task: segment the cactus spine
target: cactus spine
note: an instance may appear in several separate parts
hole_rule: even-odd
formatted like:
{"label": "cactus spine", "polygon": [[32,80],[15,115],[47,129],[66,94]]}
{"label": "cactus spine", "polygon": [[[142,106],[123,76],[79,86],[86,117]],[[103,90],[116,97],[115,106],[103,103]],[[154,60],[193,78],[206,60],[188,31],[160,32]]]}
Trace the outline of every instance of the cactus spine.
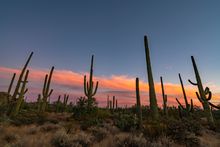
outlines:
{"label": "cactus spine", "polygon": [[187,98],[183,83],[182,79],[180,74],[179,73],[179,78],[181,85],[182,90],[185,102],[185,107],[187,108],[184,108],[182,104],[181,104],[177,98],[176,99],[176,100],[178,103],[180,107],[180,110],[182,110],[186,112],[187,116],[192,112],[193,112],[193,101],[191,98],[191,104],[189,104]]}
{"label": "cactus spine", "polygon": [[160,77],[161,83],[162,92],[163,102],[163,110],[165,115],[168,115],[167,106],[167,95],[165,95],[164,88],[163,81],[162,77]]}
{"label": "cactus spine", "polygon": [[[207,119],[210,124],[210,125],[214,125],[214,121],[211,110],[209,104],[208,100],[212,99],[211,98],[211,91],[210,93],[209,88],[206,88],[204,91],[201,79],[197,68],[196,63],[193,56],[191,56],[191,58],[195,74],[197,83],[194,83],[189,80],[189,81],[192,85],[196,85],[198,87],[199,93],[197,93],[198,98],[201,102],[203,106],[204,111]],[[205,96],[208,95],[208,97]]]}
{"label": "cactus spine", "polygon": [[154,86],[154,82],[152,72],[151,66],[150,55],[149,51],[148,44],[147,36],[144,36],[145,51],[146,57],[147,71],[148,77],[149,89],[150,105],[150,109],[152,113],[153,119],[157,120],[159,117],[158,107],[157,102],[155,90]]}
{"label": "cactus spine", "polygon": [[93,95],[94,97],[96,93],[98,88],[98,82],[97,80],[95,88],[94,90],[93,75],[93,61],[94,55],[92,55],[90,70],[90,77],[88,83],[86,80],[86,74],[84,77],[84,92],[88,99],[88,108],[91,108],[92,106],[92,101]]}
{"label": "cactus spine", "polygon": [[49,75],[49,77],[48,79],[48,74],[46,74],[44,82],[44,84],[42,92],[42,97],[43,95],[42,101],[43,101],[42,103],[41,112],[45,112],[47,104],[47,101],[51,94],[52,94],[53,90],[54,89],[50,89],[50,85],[52,76],[54,69],[54,67],[52,67]]}
{"label": "cactus spine", "polygon": [[140,100],[139,85],[139,78],[136,78],[136,104],[137,110],[138,122],[139,128],[142,128],[142,115],[141,104]]}

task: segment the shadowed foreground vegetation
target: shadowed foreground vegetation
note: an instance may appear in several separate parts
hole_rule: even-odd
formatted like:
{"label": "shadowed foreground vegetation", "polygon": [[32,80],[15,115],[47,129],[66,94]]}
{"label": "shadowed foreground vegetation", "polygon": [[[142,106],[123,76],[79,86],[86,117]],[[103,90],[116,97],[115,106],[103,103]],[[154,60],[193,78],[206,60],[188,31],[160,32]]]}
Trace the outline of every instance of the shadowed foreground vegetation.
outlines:
{"label": "shadowed foreground vegetation", "polygon": [[68,102],[70,95],[59,96],[56,102],[50,102],[50,98],[54,90],[50,88],[53,77],[54,66],[49,73],[45,75],[42,93],[38,95],[35,102],[27,102],[25,96],[28,91],[27,87],[29,74],[28,65],[34,52],[31,53],[20,74],[17,82],[14,87],[16,74],[14,72],[7,92],[0,92],[0,140],[1,146],[8,147],[77,147],[97,146],[116,147],[140,147],[189,146],[214,147],[220,146],[220,107],[215,105],[210,102],[212,95],[211,91],[208,87],[204,88],[202,82],[195,60],[193,56],[191,58],[196,78],[196,82],[188,81],[192,84],[198,87],[197,96],[202,105],[202,109],[194,105],[192,99],[189,101],[185,91],[183,81],[179,73],[179,77],[185,104],[181,104],[178,97],[176,100],[179,107],[169,107],[167,104],[169,97],[166,93],[166,88],[163,84],[163,78],[160,76],[163,102],[163,107],[159,108],[157,104],[157,99],[155,90],[147,38],[145,35],[144,39],[146,58],[147,72],[149,88],[149,106],[143,106],[140,101],[139,78],[136,78],[136,100],[136,104],[131,107],[122,108],[117,105],[120,98],[113,96],[112,100],[109,96],[106,102],[106,107],[102,108],[98,107],[98,103],[95,98],[99,85],[98,80],[95,84],[93,80],[93,68],[94,56],[92,56],[90,70],[89,79],[85,74],[84,79],[84,89],[85,97],[79,97],[75,104]]}

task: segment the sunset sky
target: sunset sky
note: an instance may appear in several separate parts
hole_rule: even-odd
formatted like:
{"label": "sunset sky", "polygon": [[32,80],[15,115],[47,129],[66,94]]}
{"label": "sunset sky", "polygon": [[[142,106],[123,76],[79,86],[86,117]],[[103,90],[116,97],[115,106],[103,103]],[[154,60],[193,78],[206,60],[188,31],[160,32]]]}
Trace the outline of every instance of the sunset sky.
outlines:
{"label": "sunset sky", "polygon": [[190,79],[195,81],[195,78],[190,56],[194,56],[203,82],[205,86],[209,86],[214,95],[212,101],[216,103],[220,102],[220,26],[220,1],[216,0],[209,1],[205,0],[138,0],[68,0],[64,1],[58,0],[21,0],[17,1],[7,0],[2,0],[0,6],[0,91],[6,91],[14,72],[18,72],[22,67],[31,51],[35,52],[29,66],[30,74],[28,86],[30,90],[27,95],[29,100],[36,100],[37,94],[41,92],[45,74],[48,73],[51,67],[55,65],[55,71],[51,86],[54,90],[52,101],[56,100],[58,95],[66,93],[70,95],[70,99],[74,101],[78,96],[84,96],[83,89],[83,76],[89,72],[91,55],[95,54],[94,67],[95,82],[97,79],[100,83],[96,97],[98,99],[100,106],[105,106],[107,95],[111,97],[115,95],[118,101],[121,106],[134,104],[135,100],[135,78],[140,77],[141,97],[143,104],[149,104],[145,57],[144,50],[144,35],[148,35],[154,79],[159,104],[162,104],[160,84],[160,76],[163,76],[165,91],[168,95],[168,105],[176,105],[175,97],[178,97],[182,102],[182,94],[177,73],[181,73],[183,81],[185,85],[189,99],[193,98],[196,104],[200,105],[195,96],[196,87],[191,86],[187,80]]}

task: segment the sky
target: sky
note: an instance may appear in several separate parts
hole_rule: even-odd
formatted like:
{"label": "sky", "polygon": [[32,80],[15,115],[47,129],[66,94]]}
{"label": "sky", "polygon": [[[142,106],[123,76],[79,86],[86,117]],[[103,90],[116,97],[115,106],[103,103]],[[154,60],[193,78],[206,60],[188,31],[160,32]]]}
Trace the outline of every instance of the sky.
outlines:
{"label": "sky", "polygon": [[84,96],[83,89],[83,75],[88,73],[92,53],[95,57],[94,62],[94,70],[95,80],[99,81],[100,85],[96,96],[101,106],[105,105],[107,95],[111,96],[115,95],[121,105],[130,105],[135,103],[135,77],[139,77],[141,81],[141,99],[144,104],[149,104],[144,46],[144,35],[148,35],[151,59],[154,78],[159,104],[161,104],[160,76],[163,76],[165,87],[165,91],[168,95],[168,104],[176,106],[175,97],[182,99],[182,95],[179,84],[178,73],[181,73],[185,85],[186,85],[190,98],[194,99],[196,104],[200,104],[195,97],[196,88],[190,85],[187,81],[189,79],[195,80],[195,78],[190,56],[194,55],[204,85],[209,87],[214,94],[212,102],[219,103],[218,95],[220,95],[220,80],[219,76],[220,70],[219,66],[220,60],[220,44],[219,40],[220,36],[220,8],[219,10],[220,1],[216,0],[209,1],[205,0],[156,0],[95,0],[91,1],[87,0],[67,0],[63,1],[59,0],[22,0],[18,1],[6,0],[1,0],[0,6],[0,91],[6,91],[13,73],[21,69],[31,51],[35,52],[29,66],[30,70],[29,85],[30,89],[28,95],[31,100],[35,100],[36,95],[41,92],[45,73],[48,73],[51,67],[55,65],[55,73],[51,85],[54,90],[51,100],[57,100],[57,95],[66,93],[70,95],[73,101],[80,96]]}

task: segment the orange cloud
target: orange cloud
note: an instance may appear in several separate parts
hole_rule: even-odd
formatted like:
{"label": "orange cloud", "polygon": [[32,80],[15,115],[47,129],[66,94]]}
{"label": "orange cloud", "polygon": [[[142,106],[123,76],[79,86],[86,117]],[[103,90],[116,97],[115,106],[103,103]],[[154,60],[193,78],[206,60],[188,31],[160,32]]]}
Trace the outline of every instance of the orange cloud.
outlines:
{"label": "orange cloud", "polygon": [[[95,76],[94,79],[95,81],[99,81],[99,86],[98,91],[96,97],[102,107],[106,105],[107,94],[112,97],[114,95],[118,100],[119,105],[122,106],[128,105],[132,105],[136,102],[135,95],[135,77],[130,77],[123,75],[117,76],[119,75],[114,75],[109,77],[101,76]],[[80,96],[84,96],[83,87],[83,78],[84,74],[88,75],[88,73],[79,73],[71,71],[55,69],[54,74],[52,78],[51,88],[53,88],[54,92],[52,98],[53,101],[56,100],[58,95],[66,93],[70,94],[73,102],[76,98]],[[45,74],[49,73],[49,69],[45,70],[46,69],[36,69],[30,68],[29,81],[28,85],[29,89],[29,95],[32,99],[36,99],[38,93],[40,93],[43,85],[44,79]],[[172,106],[173,105],[177,105],[175,98],[178,98],[184,105],[184,101],[180,84],[164,83],[165,92],[168,96],[168,105]],[[0,88],[5,91],[6,91],[7,86],[10,82],[13,73],[19,73],[20,70],[12,68],[0,67],[0,79],[7,79],[9,83],[2,83],[5,87],[4,89]],[[185,88],[188,98],[189,103],[192,98],[195,104],[200,106],[200,102],[197,99],[195,93],[197,87],[185,84]],[[140,89],[142,104],[149,104],[148,88],[148,84],[140,80]],[[214,84],[208,83],[209,84],[204,84],[209,86],[211,90],[214,89],[214,93],[212,99],[213,103],[219,103],[219,99],[220,93],[215,93],[218,89],[220,92],[220,87]],[[159,106],[162,106],[161,85],[160,83],[155,83],[155,89],[157,94],[157,98]]]}

